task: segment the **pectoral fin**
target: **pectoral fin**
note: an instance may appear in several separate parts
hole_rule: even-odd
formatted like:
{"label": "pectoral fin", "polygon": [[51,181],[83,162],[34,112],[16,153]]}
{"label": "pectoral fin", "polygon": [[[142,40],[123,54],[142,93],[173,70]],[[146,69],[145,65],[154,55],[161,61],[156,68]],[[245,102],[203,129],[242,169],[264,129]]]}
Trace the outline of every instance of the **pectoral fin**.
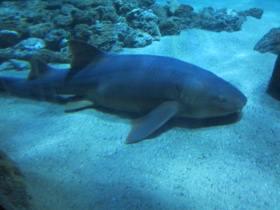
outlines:
{"label": "pectoral fin", "polygon": [[159,128],[164,124],[171,118],[176,115],[179,109],[179,106],[177,102],[172,101],[168,101],[163,103],[157,107],[149,113],[143,117],[135,121],[131,130],[126,140],[126,144],[129,144],[136,143],[143,140],[145,138],[151,134]]}
{"label": "pectoral fin", "polygon": [[93,106],[93,102],[88,100],[81,100],[83,101],[78,101],[68,102],[65,107],[65,112],[72,112],[79,111],[84,109],[89,108]]}

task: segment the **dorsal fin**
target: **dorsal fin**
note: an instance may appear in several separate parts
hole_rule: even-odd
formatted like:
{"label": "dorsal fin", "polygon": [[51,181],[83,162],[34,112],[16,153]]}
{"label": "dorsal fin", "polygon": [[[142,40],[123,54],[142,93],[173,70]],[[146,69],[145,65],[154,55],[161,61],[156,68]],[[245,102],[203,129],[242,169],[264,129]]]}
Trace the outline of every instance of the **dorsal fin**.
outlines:
{"label": "dorsal fin", "polygon": [[89,63],[96,62],[101,59],[105,57],[107,53],[95,47],[84,42],[73,40],[71,40],[67,42],[70,52],[71,50],[72,57],[71,64],[71,68],[68,75],[67,76],[68,80],[70,78],[76,73],[87,66]]}
{"label": "dorsal fin", "polygon": [[53,70],[50,66],[39,59],[34,57],[33,57],[30,62],[31,69],[28,75],[28,80],[31,80],[44,77],[45,76]]}

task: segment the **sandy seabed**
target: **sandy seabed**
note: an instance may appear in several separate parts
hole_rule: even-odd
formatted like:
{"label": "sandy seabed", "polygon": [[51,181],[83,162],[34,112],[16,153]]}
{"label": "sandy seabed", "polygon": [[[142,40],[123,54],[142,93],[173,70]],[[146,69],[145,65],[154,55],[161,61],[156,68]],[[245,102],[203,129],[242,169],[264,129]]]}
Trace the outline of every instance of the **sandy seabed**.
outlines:
{"label": "sandy seabed", "polygon": [[[122,209],[195,209],[199,210],[210,209],[261,209],[278,210],[280,201],[280,103],[264,93],[272,72],[276,56],[272,54],[260,54],[252,49],[259,39],[273,27],[279,27],[279,18],[280,4],[275,4],[276,0],[267,2],[262,20],[251,18],[243,25],[242,31],[231,33],[224,32],[218,33],[200,30],[191,30],[183,32],[178,36],[163,37],[160,41],[142,49],[125,49],[123,53],[151,54],[171,56],[197,65],[213,72],[238,87],[248,98],[248,102],[242,113],[242,119],[234,124],[195,128],[186,126],[182,122],[173,124],[153,138],[133,145],[125,145],[124,141],[130,128],[129,119],[123,119],[116,116],[91,110],[68,114],[63,113],[64,107],[59,105],[16,98],[4,94],[0,94],[0,148],[8,154],[19,166],[25,175],[29,191],[39,210]],[[218,8],[228,7],[236,5],[237,9],[247,9],[253,7],[261,7],[251,1],[239,1],[239,3],[227,5],[214,5]],[[212,4],[204,2],[206,7]]]}

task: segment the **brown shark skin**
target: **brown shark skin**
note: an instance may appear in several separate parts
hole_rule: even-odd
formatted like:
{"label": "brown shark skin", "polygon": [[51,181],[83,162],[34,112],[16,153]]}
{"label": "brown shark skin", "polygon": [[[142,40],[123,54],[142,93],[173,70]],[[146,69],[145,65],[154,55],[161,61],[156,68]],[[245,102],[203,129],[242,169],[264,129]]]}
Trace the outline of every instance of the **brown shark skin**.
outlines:
{"label": "brown shark skin", "polygon": [[[15,78],[0,78],[0,88],[18,96],[29,97],[54,98],[63,95],[69,95],[78,96],[84,100],[88,100],[99,106],[119,111],[143,113],[144,118],[134,125],[132,137],[128,137],[127,143],[135,143],[142,140],[159,128],[163,124],[173,117],[180,117],[203,118],[225,116],[241,110],[245,106],[247,99],[239,90],[229,83],[207,70],[183,61],[173,58],[161,56],[147,55],[124,55],[108,54],[84,43],[76,41],[70,41],[69,44],[74,56],[71,69],[57,70],[46,66],[43,73],[38,73],[38,77],[33,78],[28,80]],[[86,59],[83,55],[83,49],[87,49],[85,53]]]}

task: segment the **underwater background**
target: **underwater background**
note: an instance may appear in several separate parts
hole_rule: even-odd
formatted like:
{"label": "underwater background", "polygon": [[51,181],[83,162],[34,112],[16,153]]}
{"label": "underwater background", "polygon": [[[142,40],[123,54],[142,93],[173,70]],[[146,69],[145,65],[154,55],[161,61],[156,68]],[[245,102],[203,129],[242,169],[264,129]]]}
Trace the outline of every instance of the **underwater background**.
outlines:
{"label": "underwater background", "polygon": [[268,95],[266,91],[279,50],[280,4],[279,0],[262,1],[257,0],[219,1],[168,1],[138,0],[125,1],[119,0],[53,1],[27,0],[25,1],[0,1],[0,76],[26,77],[30,68],[28,61],[34,55],[46,62],[58,67],[68,67],[70,62],[66,41],[72,39],[84,41],[106,51],[122,54],[149,54],[173,57],[196,65],[209,70],[234,85],[246,95],[248,101],[238,119],[233,123],[217,119],[213,122],[206,119],[199,120],[187,119],[173,119],[152,137],[136,144],[126,145],[124,141],[130,129],[130,119],[92,109],[71,113],[64,113],[64,106],[56,104],[15,97],[5,93],[0,93],[0,203],[3,209],[37,209],[41,210],[58,209],[187,209],[245,209],[280,210],[280,102]]}

